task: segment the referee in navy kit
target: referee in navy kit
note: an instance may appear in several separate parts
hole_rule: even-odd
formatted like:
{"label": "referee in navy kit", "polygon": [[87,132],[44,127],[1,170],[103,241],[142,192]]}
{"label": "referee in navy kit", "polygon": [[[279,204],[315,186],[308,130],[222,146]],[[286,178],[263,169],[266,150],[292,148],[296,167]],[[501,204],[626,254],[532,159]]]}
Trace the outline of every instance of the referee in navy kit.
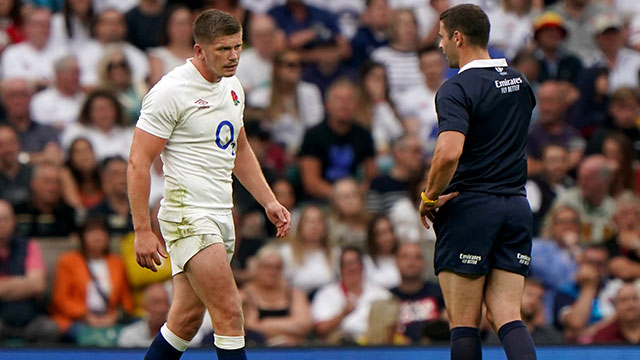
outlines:
{"label": "referee in navy kit", "polygon": [[444,11],[440,17],[440,46],[451,68],[460,68],[459,72],[441,86],[436,96],[439,132],[427,186],[422,194],[420,214],[424,227],[429,227],[427,219],[433,223],[437,238],[434,263],[444,297],[451,328],[451,360],[478,360],[482,358],[479,330],[483,299],[487,306],[487,317],[499,336],[509,360],[536,359],[535,346],[520,316],[521,302],[525,277],[529,269],[532,239],[532,214],[525,195],[527,173],[525,143],[535,99],[530,86],[522,74],[509,67],[505,59],[491,59],[487,50],[490,27],[486,14],[476,5],[462,4]]}

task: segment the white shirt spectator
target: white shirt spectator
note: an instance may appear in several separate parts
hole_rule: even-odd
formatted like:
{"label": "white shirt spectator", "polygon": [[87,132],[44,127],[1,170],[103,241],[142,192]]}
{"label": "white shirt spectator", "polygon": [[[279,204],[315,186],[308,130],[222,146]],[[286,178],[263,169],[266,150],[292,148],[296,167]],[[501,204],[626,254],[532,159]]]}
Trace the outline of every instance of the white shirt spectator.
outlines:
{"label": "white shirt spectator", "polygon": [[385,66],[388,78],[390,93],[393,101],[397,101],[398,96],[413,87],[421,85],[425,82],[424,76],[419,68],[419,58],[416,51],[411,51],[405,52],[396,50],[389,46],[386,46],[375,49],[371,55],[371,59]]}
{"label": "white shirt spectator", "polygon": [[425,152],[428,156],[432,155],[435,148],[438,132],[438,124],[437,115],[435,107],[435,92],[431,91],[424,83],[410,89],[397,98],[396,105],[399,115],[403,118],[413,118],[418,121],[419,131],[418,135],[423,145]]}
{"label": "white shirt spectator", "polygon": [[269,87],[271,83],[273,69],[273,65],[271,61],[262,58],[253,47],[243,51],[240,58],[236,74],[242,85],[249,99],[252,90],[264,87]]}
{"label": "white shirt spectator", "polygon": [[55,74],[53,66],[55,61],[66,55],[65,51],[50,44],[42,50],[39,50],[29,43],[25,41],[17,44],[8,46],[2,54],[1,63],[2,78],[7,78],[11,77],[18,78],[22,78],[31,81],[40,81],[44,80],[51,82],[54,80]]}
{"label": "white shirt spectator", "polygon": [[339,249],[335,248],[332,252],[334,259],[328,259],[324,251],[318,250],[303,254],[302,263],[299,265],[295,263],[293,256],[292,249],[290,244],[283,244],[280,250],[284,266],[284,275],[292,287],[300,289],[308,293],[332,282],[336,277],[337,264],[339,253]]}
{"label": "white shirt spectator", "polygon": [[49,41],[54,47],[67,50],[68,51],[76,53],[90,41],[91,41],[91,35],[88,28],[84,26],[78,18],[74,17],[71,18],[71,26],[73,34],[73,38],[69,38],[64,15],[61,13],[52,14],[51,23],[51,36]]}
{"label": "white shirt spectator", "polygon": [[73,96],[65,96],[53,86],[52,86],[38,93],[34,96],[30,104],[30,113],[33,119],[42,124],[51,125],[61,130],[71,123],[77,121],[78,116],[83,102],[85,98],[84,94],[80,92]]}
{"label": "white shirt spectator", "polygon": [[377,152],[387,152],[390,148],[390,143],[402,136],[404,132],[404,128],[401,122],[397,117],[391,106],[388,102],[381,102],[374,105],[373,112],[372,130],[371,132]]}
{"label": "white shirt spectator", "polygon": [[[163,73],[166,74],[172,70],[176,67],[185,64],[186,59],[179,57],[175,55],[165,47],[157,47],[149,50],[149,56],[155,57],[161,60],[163,65]],[[244,50],[242,56],[245,57],[245,52]]]}
{"label": "white shirt spectator", "polygon": [[97,158],[99,161],[111,156],[120,156],[126,159],[128,158],[133,134],[133,127],[123,127],[115,126],[109,132],[105,132],[92,126],[88,126],[78,123],[71,123],[65,129],[61,136],[61,142],[63,149],[68,150],[72,142],[77,138],[82,137],[87,138],[92,145]]}
{"label": "white shirt spectator", "polygon": [[[104,53],[105,47],[106,46],[97,41],[93,40],[88,43],[76,54],[78,58],[81,71],[81,84],[84,86],[97,86],[99,82],[98,65]],[[140,81],[144,82],[149,74],[149,65],[147,57],[144,52],[138,49],[134,46],[126,42],[121,42],[116,45],[121,47],[132,70],[132,77],[134,81]]]}
{"label": "white shirt spectator", "polygon": [[513,12],[506,12],[500,8],[488,14],[491,25],[489,45],[495,46],[503,50],[509,59],[513,59],[519,50],[531,41],[533,37],[533,16],[530,15],[520,16]]}
{"label": "white shirt spectator", "polygon": [[113,9],[117,10],[122,13],[125,13],[133,8],[139,4],[140,0],[92,0],[94,9],[94,13],[98,14],[105,10],[109,9]]}
{"label": "white shirt spectator", "polygon": [[[354,339],[358,339],[365,335],[368,329],[368,322],[371,305],[374,301],[388,299],[392,296],[387,290],[379,286],[365,281],[363,285],[363,291],[356,301],[355,309],[344,318],[340,325],[340,330]],[[347,299],[342,287],[340,283],[333,283],[322,288],[315,296],[311,306],[311,313],[314,324],[316,323],[329,320],[342,312],[345,306]]]}
{"label": "white shirt spectator", "polygon": [[367,281],[377,284],[383,288],[390,289],[399,285],[401,281],[401,277],[398,269],[395,256],[391,256],[379,257],[375,263],[369,255],[365,255],[363,259],[365,273]]}
{"label": "white shirt spectator", "polygon": [[609,67],[609,92],[612,93],[618,89],[624,87],[628,87],[635,88],[639,86],[638,74],[640,70],[640,52],[626,48],[621,48],[618,53],[616,63],[611,66],[602,53],[598,53],[596,57],[594,57],[592,61],[587,63],[587,66],[592,66],[596,64],[602,64]]}
{"label": "white shirt spectator", "polygon": [[388,217],[394,225],[394,232],[396,237],[402,241],[407,242],[418,242],[435,241],[436,237],[432,226],[427,230],[421,223],[418,211],[417,205],[414,204],[414,200],[405,197],[396,201],[389,212]]}

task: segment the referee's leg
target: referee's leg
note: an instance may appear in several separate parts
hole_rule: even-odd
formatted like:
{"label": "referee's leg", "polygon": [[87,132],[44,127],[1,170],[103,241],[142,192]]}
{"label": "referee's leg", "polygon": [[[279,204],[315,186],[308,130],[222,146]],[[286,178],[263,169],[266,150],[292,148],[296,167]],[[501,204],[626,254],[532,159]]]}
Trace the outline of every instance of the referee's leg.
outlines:
{"label": "referee's leg", "polygon": [[482,297],[485,280],[485,276],[481,275],[470,276],[457,274],[447,270],[442,270],[438,275],[439,282],[443,293],[446,309],[449,319],[451,331],[451,360],[478,360],[482,359],[482,353],[480,336],[478,328],[480,324],[482,309]]}
{"label": "referee's leg", "polygon": [[214,343],[219,360],[246,360],[244,349],[244,323],[241,298],[231,270],[226,249],[224,243],[214,243],[199,252],[190,259],[185,266],[185,272],[193,289],[210,313],[215,334]]}
{"label": "referee's leg", "polygon": [[525,325],[521,320],[521,304],[525,279],[523,275],[498,269],[491,269],[487,277],[485,293],[485,300],[488,312],[492,325],[498,334],[506,354],[508,360],[536,360],[536,353],[534,343]]}

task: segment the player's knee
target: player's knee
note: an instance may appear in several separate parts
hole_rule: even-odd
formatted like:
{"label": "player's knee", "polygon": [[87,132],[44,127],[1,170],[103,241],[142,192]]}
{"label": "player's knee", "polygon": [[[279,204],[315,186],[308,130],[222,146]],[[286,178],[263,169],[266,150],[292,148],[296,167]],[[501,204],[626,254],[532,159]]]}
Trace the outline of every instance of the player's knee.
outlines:
{"label": "player's knee", "polygon": [[176,327],[175,328],[174,332],[180,336],[188,340],[192,338],[197,332],[202,325],[204,313],[204,309],[197,309],[193,309],[182,311],[176,316],[170,316],[170,320],[172,327]]}

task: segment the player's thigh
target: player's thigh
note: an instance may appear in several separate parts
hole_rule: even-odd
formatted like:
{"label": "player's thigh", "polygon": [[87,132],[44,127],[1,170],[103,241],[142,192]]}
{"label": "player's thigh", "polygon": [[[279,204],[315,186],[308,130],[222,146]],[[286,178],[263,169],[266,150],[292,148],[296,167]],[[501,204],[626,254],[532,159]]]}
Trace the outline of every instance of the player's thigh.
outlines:
{"label": "player's thigh", "polygon": [[217,242],[206,247],[193,256],[185,265],[185,272],[193,289],[209,311],[211,315],[214,328],[221,330],[220,333],[242,331],[243,322],[240,296],[228,261],[228,248],[223,242]]}
{"label": "player's thigh", "polygon": [[485,276],[479,275],[465,275],[457,274],[447,270],[443,270],[438,275],[439,282],[441,287],[451,328],[462,326],[473,327],[478,327],[480,323]]}
{"label": "player's thigh", "polygon": [[492,269],[487,276],[485,291],[485,301],[492,320],[492,324],[496,331],[503,325],[512,321],[521,319],[520,311],[525,279],[523,275],[500,269]]}
{"label": "player's thigh", "polygon": [[524,196],[506,196],[499,199],[500,206],[504,211],[504,221],[498,233],[491,252],[490,267],[505,270],[525,276],[528,274],[531,259],[532,237],[532,225],[533,221],[530,206],[528,202]]}
{"label": "player's thigh", "polygon": [[173,276],[173,293],[171,305],[167,321],[167,327],[178,336],[184,339],[190,340],[196,333],[201,325],[206,308],[198,296],[194,291],[185,273],[183,272]]}

